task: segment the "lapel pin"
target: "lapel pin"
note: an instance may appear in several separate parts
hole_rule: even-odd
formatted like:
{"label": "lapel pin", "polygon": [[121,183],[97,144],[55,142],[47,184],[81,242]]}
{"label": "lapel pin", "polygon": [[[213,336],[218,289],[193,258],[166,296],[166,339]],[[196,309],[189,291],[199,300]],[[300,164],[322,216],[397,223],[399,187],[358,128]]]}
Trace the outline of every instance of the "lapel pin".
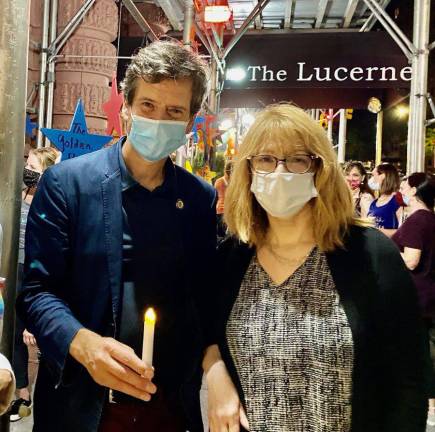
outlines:
{"label": "lapel pin", "polygon": [[184,203],[181,199],[177,199],[176,204],[176,208],[181,210],[182,209],[184,208]]}

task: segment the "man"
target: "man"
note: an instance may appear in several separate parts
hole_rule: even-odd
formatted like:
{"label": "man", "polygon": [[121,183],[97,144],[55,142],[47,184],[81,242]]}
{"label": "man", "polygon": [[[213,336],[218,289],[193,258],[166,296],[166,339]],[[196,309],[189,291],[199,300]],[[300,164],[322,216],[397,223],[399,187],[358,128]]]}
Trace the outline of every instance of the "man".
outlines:
{"label": "man", "polygon": [[[212,187],[173,164],[167,156],[183,144],[207,91],[207,68],[197,55],[172,42],[156,42],[140,50],[129,66],[122,84],[125,100],[123,115],[127,120],[128,135],[110,148],[62,163],[46,171],[41,180],[29,214],[27,229],[24,291],[17,301],[18,312],[35,337],[43,355],[35,392],[35,431],[78,432],[139,431],[202,431],[199,403],[200,365],[205,336],[201,325],[207,312],[204,306],[207,297],[206,286],[199,283],[207,278],[215,247],[215,193]],[[141,360],[144,310],[152,306],[157,314],[154,349],[153,368]]]}

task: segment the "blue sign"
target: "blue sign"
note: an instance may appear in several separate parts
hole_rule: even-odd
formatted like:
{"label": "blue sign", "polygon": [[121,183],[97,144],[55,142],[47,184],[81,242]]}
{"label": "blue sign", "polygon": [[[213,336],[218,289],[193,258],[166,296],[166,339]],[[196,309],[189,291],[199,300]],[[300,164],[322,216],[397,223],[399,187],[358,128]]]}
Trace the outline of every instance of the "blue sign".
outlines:
{"label": "blue sign", "polygon": [[62,154],[62,161],[83,155],[100,149],[112,140],[112,136],[92,134],[88,133],[83,106],[81,99],[79,98],[69,130],[65,130],[41,128],[41,131]]}

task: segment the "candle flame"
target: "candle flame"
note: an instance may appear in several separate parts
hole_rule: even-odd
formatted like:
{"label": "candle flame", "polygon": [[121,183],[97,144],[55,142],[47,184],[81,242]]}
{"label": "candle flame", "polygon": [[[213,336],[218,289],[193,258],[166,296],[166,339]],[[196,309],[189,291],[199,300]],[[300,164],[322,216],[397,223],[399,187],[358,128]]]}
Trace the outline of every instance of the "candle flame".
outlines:
{"label": "candle flame", "polygon": [[156,320],[156,314],[153,308],[148,308],[145,313],[144,318],[144,319],[147,324],[155,324]]}

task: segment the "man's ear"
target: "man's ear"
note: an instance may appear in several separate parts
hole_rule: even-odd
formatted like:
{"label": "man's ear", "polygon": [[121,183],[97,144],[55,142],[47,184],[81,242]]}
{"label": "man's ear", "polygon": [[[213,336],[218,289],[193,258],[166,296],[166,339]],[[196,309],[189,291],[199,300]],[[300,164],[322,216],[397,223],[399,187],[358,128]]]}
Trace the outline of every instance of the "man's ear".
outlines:
{"label": "man's ear", "polygon": [[128,134],[130,131],[132,119],[131,121],[131,106],[124,100],[120,115],[122,124],[123,132],[123,134]]}
{"label": "man's ear", "polygon": [[124,121],[128,120],[128,119],[130,116],[131,108],[128,104],[127,101],[124,100],[121,111],[121,116]]}

